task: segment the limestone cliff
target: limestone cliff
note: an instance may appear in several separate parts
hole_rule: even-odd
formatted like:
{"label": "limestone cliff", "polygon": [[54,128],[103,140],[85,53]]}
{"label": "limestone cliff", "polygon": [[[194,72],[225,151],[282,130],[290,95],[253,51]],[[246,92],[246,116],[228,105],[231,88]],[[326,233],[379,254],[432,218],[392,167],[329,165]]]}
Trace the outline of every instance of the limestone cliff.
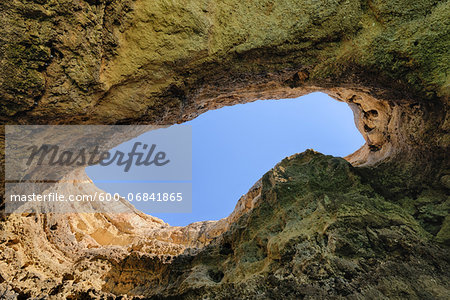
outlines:
{"label": "limestone cliff", "polygon": [[[449,197],[450,182],[449,145],[450,2],[433,0],[308,1],[276,0],[239,1],[185,0],[15,0],[0,2],[0,118],[4,124],[175,124],[191,119],[208,110],[259,99],[297,97],[313,91],[322,91],[339,100],[347,102],[354,111],[356,124],[367,143],[345,161],[309,151],[286,159],[265,175],[238,203],[234,212],[224,220],[199,222],[182,228],[169,226],[161,220],[143,214],[130,207],[124,214],[50,214],[2,215],[0,226],[0,298],[102,298],[124,295],[157,299],[225,299],[236,298],[259,299],[346,298],[359,299],[447,299],[450,292],[449,255],[450,236]],[[81,169],[67,170],[64,180],[79,180],[89,192],[97,189]],[[4,145],[4,131],[2,127],[0,144]],[[0,158],[3,175],[4,150]]]}

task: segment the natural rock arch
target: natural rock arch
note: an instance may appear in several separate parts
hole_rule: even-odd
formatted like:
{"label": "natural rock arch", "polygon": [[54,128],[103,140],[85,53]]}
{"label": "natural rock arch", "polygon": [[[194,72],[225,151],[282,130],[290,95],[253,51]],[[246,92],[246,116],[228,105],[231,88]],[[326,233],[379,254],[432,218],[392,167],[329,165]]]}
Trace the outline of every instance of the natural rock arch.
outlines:
{"label": "natural rock arch", "polygon": [[[445,244],[448,240],[448,208],[444,199],[449,187],[448,142],[449,1],[252,1],[248,3],[241,1],[62,1],[37,0],[1,3],[0,74],[1,119],[4,124],[171,124],[186,121],[208,110],[259,99],[297,97],[313,91],[322,91],[339,100],[349,103],[354,111],[357,125],[368,143],[347,158],[357,169],[310,152],[282,162],[284,169],[315,174],[307,165],[312,161],[331,174],[348,178],[342,181],[368,197],[366,209],[379,219],[372,220],[350,200],[350,190],[338,207],[348,205],[357,211],[349,230],[359,237],[358,225],[367,226],[368,246],[378,259],[399,268],[421,268],[436,281],[422,294],[414,288],[413,274],[401,271],[401,283],[410,281],[407,293],[415,297],[442,296],[446,290]],[[240,266],[239,259],[249,260],[242,253],[248,246],[255,257],[276,266],[293,247],[284,242],[286,235],[279,233],[280,242],[266,241],[271,231],[257,221],[265,212],[245,204],[258,197],[270,200],[277,191],[277,168],[264,176],[241,201],[236,214],[221,223],[203,222],[183,228],[168,228],[160,221],[136,212],[129,216],[6,216],[1,224],[3,260],[9,263],[0,270],[0,284],[5,292],[35,296],[49,293],[81,296],[92,286],[92,293],[111,292],[116,294],[178,296],[194,297],[202,294],[222,297],[235,293],[252,296],[243,279],[254,271],[226,273]],[[360,242],[342,233],[344,216],[328,204],[324,195],[312,201],[318,214],[338,214],[331,234],[321,227],[313,233],[298,232],[298,237],[287,241],[315,253],[321,251],[330,255],[328,275],[355,278],[364,291],[352,287],[348,280],[326,290],[333,295],[351,294],[378,297],[384,288],[381,283],[364,282],[364,277],[379,273],[369,265],[369,253],[361,256],[364,262],[356,266],[350,264],[356,257],[352,247]],[[316,284],[331,282],[303,269],[299,274],[306,274],[305,288],[270,270],[254,267],[267,277],[253,278],[249,286],[259,286],[269,298],[271,285],[280,285],[279,295],[284,291],[319,296],[324,292]],[[406,261],[395,264],[397,249],[408,254],[423,251],[418,264]],[[74,171],[66,179],[88,180],[82,172]],[[304,267],[313,268],[315,262],[325,258],[312,255]],[[257,231],[257,244],[247,244],[245,237]],[[434,255],[443,269],[433,268],[427,255]],[[141,269],[146,270],[145,280],[132,283]],[[185,250],[192,255],[176,256],[170,265],[163,262]],[[419,238],[391,226],[409,227]],[[211,245],[196,254],[213,237],[217,237]],[[280,208],[274,216],[287,216],[286,211]],[[223,262],[220,268],[211,267],[211,261]],[[130,277],[120,275],[123,269],[130,269]],[[222,261],[231,255],[235,265]],[[26,278],[20,283],[12,283],[12,278]],[[43,286],[43,292],[33,288],[35,283]],[[251,228],[243,232],[235,223]],[[164,254],[163,258],[152,257],[153,253]],[[303,184],[294,176],[293,183]],[[46,278],[56,278],[44,285]]]}

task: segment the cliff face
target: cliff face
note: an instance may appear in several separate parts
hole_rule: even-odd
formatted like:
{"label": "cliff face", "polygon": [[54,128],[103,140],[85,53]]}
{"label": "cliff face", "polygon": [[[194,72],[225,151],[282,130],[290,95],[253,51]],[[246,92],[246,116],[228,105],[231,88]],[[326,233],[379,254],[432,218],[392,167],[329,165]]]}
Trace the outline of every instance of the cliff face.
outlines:
{"label": "cliff face", "polygon": [[157,299],[271,299],[288,298],[339,299],[343,297],[359,299],[446,299],[449,291],[449,270],[448,229],[434,222],[448,215],[449,206],[443,190],[427,190],[415,199],[405,197],[399,201],[393,201],[382,196],[370,184],[370,180],[343,159],[323,155],[309,150],[285,159],[262,177],[240,202],[230,217],[217,222],[212,221],[195,223],[183,228],[171,227],[159,220],[134,211],[121,214],[11,215],[2,225],[1,261],[0,270],[2,275],[1,296],[12,299],[16,296],[39,298],[47,296],[68,299],[103,298],[124,295]]}
{"label": "cliff face", "polygon": [[[4,124],[173,124],[191,119],[208,110],[259,99],[297,97],[313,91],[322,91],[339,100],[347,102],[354,111],[356,124],[367,143],[345,161],[309,151],[286,159],[265,175],[238,203],[234,212],[224,220],[199,222],[182,228],[169,226],[160,220],[143,214],[128,206],[125,213],[3,215],[0,224],[0,298],[34,297],[75,298],[123,295],[163,298],[334,298],[445,298],[449,293],[448,250],[450,239],[449,207],[450,172],[448,156],[450,124],[448,114],[450,42],[450,1],[289,1],[188,1],[16,0],[0,2],[0,100],[0,118]],[[64,180],[78,180],[89,193],[97,190],[82,169],[68,170]],[[82,188],[75,183],[70,189]],[[1,144],[5,141],[2,127]]]}
{"label": "cliff face", "polygon": [[[445,298],[448,294],[448,251],[432,245],[429,241],[430,234],[399,205],[393,204],[375,192],[346,161],[309,151],[285,159],[263,177],[254,189],[258,191],[255,207],[248,213],[242,215],[227,232],[197,254],[176,256],[171,263],[166,266],[159,261],[144,254],[135,253],[113,264],[104,277],[105,281],[104,290],[118,294],[123,293],[164,297],[177,296],[194,299],[201,298],[221,298],[300,299],[304,297],[335,299],[343,296],[355,299],[410,298],[424,299]],[[145,271],[134,266],[149,264]]]}

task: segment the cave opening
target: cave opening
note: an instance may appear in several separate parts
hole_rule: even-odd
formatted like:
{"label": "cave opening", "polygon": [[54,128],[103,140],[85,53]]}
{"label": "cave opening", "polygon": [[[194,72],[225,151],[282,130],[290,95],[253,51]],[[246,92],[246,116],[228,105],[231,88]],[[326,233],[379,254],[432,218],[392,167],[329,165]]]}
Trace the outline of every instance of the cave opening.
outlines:
{"label": "cave opening", "polygon": [[[194,222],[208,220],[217,220],[227,217],[235,207],[237,200],[249,190],[253,184],[285,157],[311,149],[329,155],[344,157],[354,152],[366,142],[355,125],[352,111],[346,102],[337,101],[325,93],[315,92],[298,98],[275,100],[260,100],[244,104],[239,104],[209,111],[188,122],[175,126],[192,125],[192,213],[154,213],[142,202],[134,202],[135,207],[145,213],[159,218],[173,226],[185,226]],[[97,180],[103,169],[97,166],[86,167],[87,174],[98,187],[107,192],[116,192],[114,183]]]}

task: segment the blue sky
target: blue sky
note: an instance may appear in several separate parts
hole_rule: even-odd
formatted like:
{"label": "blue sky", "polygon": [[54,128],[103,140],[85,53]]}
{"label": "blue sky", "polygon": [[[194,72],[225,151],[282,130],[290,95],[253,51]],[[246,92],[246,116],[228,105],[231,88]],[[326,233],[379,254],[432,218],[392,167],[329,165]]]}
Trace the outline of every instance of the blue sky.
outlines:
{"label": "blue sky", "polygon": [[[192,125],[192,213],[177,213],[151,214],[175,226],[183,226],[193,222],[205,220],[217,220],[229,215],[240,197],[266,172],[285,157],[311,148],[322,153],[337,156],[345,156],[355,151],[365,143],[354,124],[352,111],[347,104],[339,102],[322,93],[313,93],[296,99],[264,100],[223,108],[205,113],[193,120],[186,123]],[[100,188],[108,191],[108,186],[96,181],[95,167],[89,167],[86,172]],[[145,206],[137,207],[147,213]]]}

